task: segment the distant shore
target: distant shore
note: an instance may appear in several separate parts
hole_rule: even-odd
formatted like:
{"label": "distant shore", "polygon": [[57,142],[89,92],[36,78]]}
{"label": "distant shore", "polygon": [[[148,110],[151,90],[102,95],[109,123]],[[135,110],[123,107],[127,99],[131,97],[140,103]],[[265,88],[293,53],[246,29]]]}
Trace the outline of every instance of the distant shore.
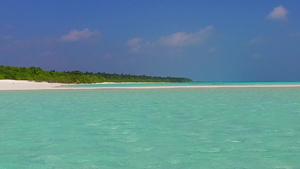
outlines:
{"label": "distant shore", "polygon": [[[209,85],[179,86],[150,86],[128,87],[71,87],[76,84],[53,83],[42,82],[38,82],[19,80],[0,80],[0,91],[4,91],[25,90],[87,90],[87,89],[91,90],[118,89],[178,89],[183,88],[181,89],[188,88],[261,88],[288,87],[300,87],[300,84],[259,84],[231,85]],[[114,82],[110,83],[111,82],[106,82],[104,83],[96,83],[99,84],[115,84]]]}

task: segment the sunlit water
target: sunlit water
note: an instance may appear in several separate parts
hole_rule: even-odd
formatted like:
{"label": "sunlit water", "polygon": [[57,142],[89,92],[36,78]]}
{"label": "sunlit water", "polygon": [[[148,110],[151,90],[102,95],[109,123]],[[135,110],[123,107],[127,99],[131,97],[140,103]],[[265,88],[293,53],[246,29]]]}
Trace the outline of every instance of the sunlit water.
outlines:
{"label": "sunlit water", "polygon": [[141,168],[164,169],[213,169],[271,169],[300,169],[300,88],[221,88],[219,89],[164,89],[130,90],[99,90],[45,91],[0,91],[0,168],[28,168],[32,169],[49,168],[90,168],[113,169],[137,169]]}

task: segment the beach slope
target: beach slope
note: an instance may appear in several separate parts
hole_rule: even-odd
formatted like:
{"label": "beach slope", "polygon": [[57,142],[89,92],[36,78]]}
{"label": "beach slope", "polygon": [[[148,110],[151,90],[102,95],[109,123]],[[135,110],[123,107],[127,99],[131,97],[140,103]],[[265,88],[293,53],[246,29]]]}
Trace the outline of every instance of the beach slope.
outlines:
{"label": "beach slope", "polygon": [[29,81],[21,80],[0,80],[0,91],[7,90],[45,90],[56,89],[60,87],[65,84],[58,83],[54,83],[40,82]]}

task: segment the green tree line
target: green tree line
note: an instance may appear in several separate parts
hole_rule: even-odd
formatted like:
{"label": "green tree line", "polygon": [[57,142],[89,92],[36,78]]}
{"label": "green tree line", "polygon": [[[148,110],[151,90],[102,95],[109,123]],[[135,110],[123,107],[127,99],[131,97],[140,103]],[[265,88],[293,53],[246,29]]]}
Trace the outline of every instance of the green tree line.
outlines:
{"label": "green tree line", "polygon": [[187,78],[165,77],[148,76],[142,75],[117,74],[102,73],[98,72],[99,73],[86,72],[84,73],[80,71],[60,72],[52,70],[50,71],[46,71],[38,67],[29,67],[31,68],[22,67],[6,66],[0,65],[0,79],[23,80],[35,81],[39,82],[44,81],[52,83],[90,83],[113,82],[192,82],[192,80]]}

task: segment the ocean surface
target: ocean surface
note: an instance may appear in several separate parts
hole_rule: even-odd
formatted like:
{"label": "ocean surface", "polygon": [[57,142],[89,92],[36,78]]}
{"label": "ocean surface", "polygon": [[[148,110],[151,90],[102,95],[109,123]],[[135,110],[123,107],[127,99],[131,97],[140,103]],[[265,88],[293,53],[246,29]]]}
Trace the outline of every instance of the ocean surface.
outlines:
{"label": "ocean surface", "polygon": [[64,87],[70,87],[74,88],[74,87],[78,88],[87,87],[158,87],[163,86],[161,87],[168,86],[211,86],[224,85],[222,86],[231,85],[274,85],[272,84],[279,85],[299,85],[300,83],[300,82],[192,82],[188,83],[111,83],[105,84],[107,83],[99,84],[85,84],[69,85]]}
{"label": "ocean surface", "polygon": [[32,91],[0,91],[0,169],[10,168],[39,169],[93,168],[110,169],[250,169],[300,169],[300,88],[199,88],[197,89],[158,89],[136,90],[74,90]]}

